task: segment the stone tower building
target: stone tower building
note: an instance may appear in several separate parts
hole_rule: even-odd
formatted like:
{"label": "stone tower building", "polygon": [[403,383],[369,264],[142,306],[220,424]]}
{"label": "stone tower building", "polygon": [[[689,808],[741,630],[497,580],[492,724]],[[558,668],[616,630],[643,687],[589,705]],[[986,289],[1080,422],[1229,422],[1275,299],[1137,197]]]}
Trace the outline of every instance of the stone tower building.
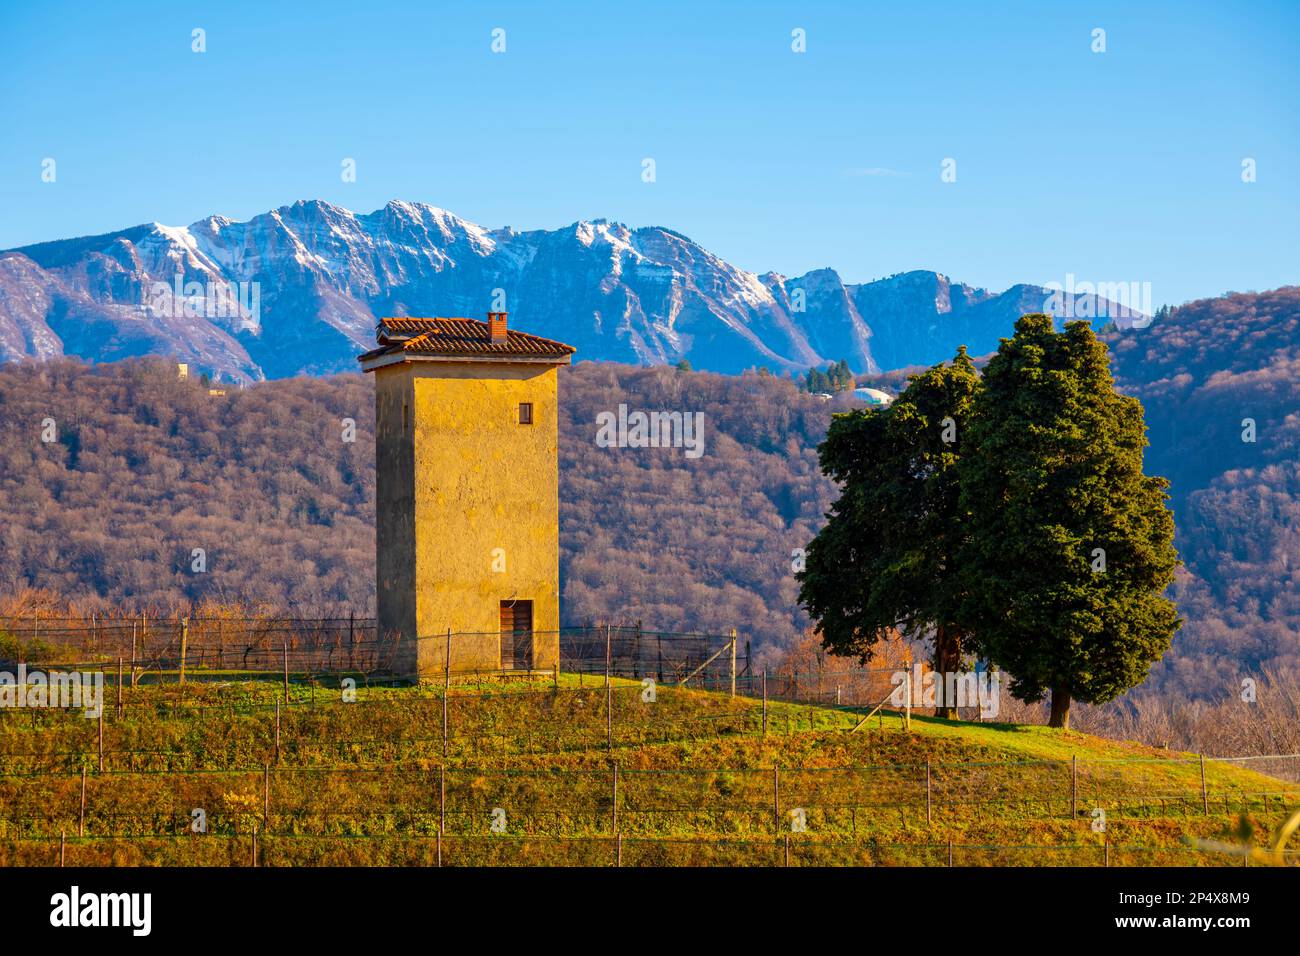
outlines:
{"label": "stone tower building", "polygon": [[453,672],[548,669],[559,663],[557,370],[576,351],[570,346],[507,328],[507,313],[489,313],[487,322],[466,318],[385,318],[377,328],[378,347],[358,357],[364,371],[375,373],[377,496],[377,615],[380,636],[398,639],[397,673],[427,681],[443,674],[447,659],[447,632],[451,630],[450,667]]}

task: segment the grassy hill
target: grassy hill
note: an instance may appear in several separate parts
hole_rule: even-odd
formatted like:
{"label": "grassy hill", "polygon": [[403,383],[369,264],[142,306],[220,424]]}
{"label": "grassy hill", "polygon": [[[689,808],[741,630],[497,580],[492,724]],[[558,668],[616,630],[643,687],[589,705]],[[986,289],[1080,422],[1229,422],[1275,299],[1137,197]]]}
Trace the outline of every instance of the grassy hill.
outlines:
{"label": "grassy hill", "polygon": [[[1235,841],[1243,826],[1264,840],[1300,801],[1300,786],[1227,763],[1206,760],[1203,792],[1200,758],[1043,728],[913,718],[909,731],[898,714],[877,714],[864,724],[858,710],[779,703],[758,700],[660,685],[650,702],[641,683],[565,674],[558,681],[454,683],[444,709],[441,688],[358,690],[356,702],[343,702],[338,688],[293,686],[284,705],[276,683],[165,684],[124,689],[121,717],[108,686],[102,724],[73,711],[4,710],[0,719],[0,864],[45,865],[146,864],[267,865],[362,864],[810,865],[1231,865],[1242,858],[1191,848],[1189,836]],[[195,809],[205,813],[206,833],[191,832]]]}

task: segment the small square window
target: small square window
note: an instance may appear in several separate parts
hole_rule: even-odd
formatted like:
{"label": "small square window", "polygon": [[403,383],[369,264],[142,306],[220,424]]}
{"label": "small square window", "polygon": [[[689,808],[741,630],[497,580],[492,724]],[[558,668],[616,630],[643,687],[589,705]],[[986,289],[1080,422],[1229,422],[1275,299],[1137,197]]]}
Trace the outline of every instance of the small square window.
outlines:
{"label": "small square window", "polygon": [[523,402],[519,404],[519,416],[518,420],[520,424],[533,424],[533,404],[529,402]]}

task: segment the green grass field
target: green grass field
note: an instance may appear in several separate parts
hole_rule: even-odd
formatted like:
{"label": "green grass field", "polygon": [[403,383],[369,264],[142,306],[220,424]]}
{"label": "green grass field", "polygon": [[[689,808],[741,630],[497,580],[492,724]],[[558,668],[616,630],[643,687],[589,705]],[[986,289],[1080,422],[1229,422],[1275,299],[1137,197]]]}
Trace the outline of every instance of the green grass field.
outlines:
{"label": "green grass field", "polygon": [[[1200,758],[1039,727],[958,722],[881,713],[853,733],[863,714],[852,710],[771,702],[765,719],[761,700],[661,686],[650,702],[639,682],[564,675],[558,680],[454,683],[444,712],[441,688],[363,688],[347,703],[337,687],[292,685],[287,704],[277,683],[209,680],[125,688],[120,717],[109,685],[102,723],[73,711],[0,710],[0,862],[11,865],[266,865],[786,865],[1243,865],[1242,856],[1194,848],[1190,838],[1263,843],[1300,802],[1300,786],[1217,761]],[[202,811],[205,832],[195,832],[195,811]]]}

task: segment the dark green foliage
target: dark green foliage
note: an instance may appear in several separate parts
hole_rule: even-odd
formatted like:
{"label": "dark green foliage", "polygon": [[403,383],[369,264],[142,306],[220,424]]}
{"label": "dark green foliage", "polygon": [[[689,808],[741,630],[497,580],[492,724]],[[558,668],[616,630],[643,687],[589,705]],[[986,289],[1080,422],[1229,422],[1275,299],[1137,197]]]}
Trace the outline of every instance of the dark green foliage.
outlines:
{"label": "dark green foliage", "polygon": [[38,638],[25,640],[0,628],[0,660],[5,662],[34,661],[48,662],[63,659],[62,650]]}
{"label": "dark green foliage", "polygon": [[843,391],[851,391],[855,386],[855,378],[845,359],[828,366],[826,370],[810,369],[807,373],[805,384],[805,390],[811,393],[826,393],[833,394]]}
{"label": "dark green foliage", "polygon": [[970,536],[961,561],[969,582],[967,619],[976,628],[981,651],[1013,675],[1012,693],[1032,702],[1053,691],[1053,724],[1065,725],[1071,697],[1095,704],[1108,701],[1141,682],[1167,649],[1179,623],[1173,603],[1164,596],[1177,564],[1165,479],[1143,475],[1144,424],[1141,403],[1114,391],[1106,349],[1085,322],[1072,322],[1056,334],[1049,315],[1024,316],[986,368],[960,470],[963,506],[970,515]]}

